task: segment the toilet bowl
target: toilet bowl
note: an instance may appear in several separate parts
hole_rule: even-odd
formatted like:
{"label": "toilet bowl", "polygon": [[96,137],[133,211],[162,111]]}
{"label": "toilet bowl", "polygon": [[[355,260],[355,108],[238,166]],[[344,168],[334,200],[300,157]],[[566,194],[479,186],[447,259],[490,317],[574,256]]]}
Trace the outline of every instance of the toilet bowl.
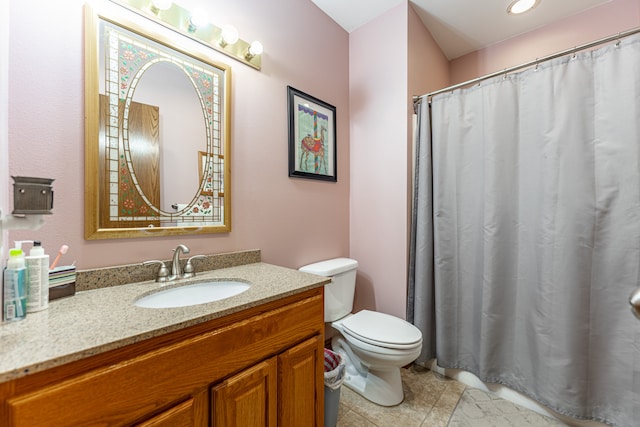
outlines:
{"label": "toilet bowl", "polygon": [[345,385],[374,403],[384,406],[392,406],[401,403],[404,397],[400,372],[401,367],[415,360],[421,354],[422,334],[415,326],[401,319],[391,315],[368,310],[363,310],[352,314],[357,261],[346,258],[338,258],[307,265],[299,269],[302,271],[332,278],[332,282],[325,286],[325,322],[330,323],[334,333],[331,343],[332,349],[344,358],[346,366]]}
{"label": "toilet bowl", "polygon": [[396,317],[381,313],[365,310],[336,321],[330,325],[338,332],[332,339],[332,349],[346,358],[347,373],[345,379],[345,384],[369,400],[383,406],[392,406],[401,403],[404,398],[400,372],[401,367],[414,361],[420,355],[422,340],[421,332],[414,326]]}

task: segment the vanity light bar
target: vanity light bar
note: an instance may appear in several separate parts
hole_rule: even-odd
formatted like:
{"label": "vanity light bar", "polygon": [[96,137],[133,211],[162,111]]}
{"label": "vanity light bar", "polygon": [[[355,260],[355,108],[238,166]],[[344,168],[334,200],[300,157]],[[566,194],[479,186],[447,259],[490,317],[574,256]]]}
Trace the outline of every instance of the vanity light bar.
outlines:
{"label": "vanity light bar", "polygon": [[[192,19],[193,14],[187,9],[173,3],[166,9],[158,9],[151,0],[109,0],[114,3],[124,7],[140,15],[159,23],[164,26],[228,56],[236,60],[259,70],[261,69],[262,45],[256,41],[249,43],[239,38],[233,43],[228,42],[226,28],[218,27],[210,23],[197,26]],[[257,49],[261,53],[255,53]]]}

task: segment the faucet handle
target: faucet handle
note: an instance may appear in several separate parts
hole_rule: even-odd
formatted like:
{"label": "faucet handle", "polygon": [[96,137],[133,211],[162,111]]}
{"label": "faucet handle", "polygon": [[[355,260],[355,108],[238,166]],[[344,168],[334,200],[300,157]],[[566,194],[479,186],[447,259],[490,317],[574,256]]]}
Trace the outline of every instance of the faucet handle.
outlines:
{"label": "faucet handle", "polygon": [[204,255],[194,255],[189,258],[186,263],[183,270],[183,276],[184,278],[195,277],[195,270],[191,261],[195,259],[199,259],[206,258],[208,257]]}
{"label": "faucet handle", "polygon": [[169,271],[164,262],[159,260],[151,260],[147,261],[144,261],[141,265],[160,264],[155,281],[158,282],[166,282],[169,275]]}

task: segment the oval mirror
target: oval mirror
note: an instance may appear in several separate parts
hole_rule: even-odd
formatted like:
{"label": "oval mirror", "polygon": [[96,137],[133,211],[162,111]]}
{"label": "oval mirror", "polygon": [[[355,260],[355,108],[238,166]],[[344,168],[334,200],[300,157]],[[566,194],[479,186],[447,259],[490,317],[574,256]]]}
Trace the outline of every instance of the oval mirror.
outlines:
{"label": "oval mirror", "polygon": [[87,5],[86,76],[86,139],[85,180],[86,189],[85,224],[85,238],[90,239],[223,232],[230,232],[229,155],[229,117],[228,113],[230,76],[230,68],[210,62],[204,55],[176,48],[162,32],[152,32],[139,22],[129,20],[126,16],[112,16],[103,12],[95,12]]}
{"label": "oval mirror", "polygon": [[145,197],[164,212],[176,212],[174,205],[182,205],[196,197],[200,179],[198,157],[193,153],[206,152],[207,148],[206,124],[197,90],[182,68],[169,61],[160,61],[147,68],[137,84],[133,97],[132,103],[154,107],[158,112],[158,118],[146,115],[142,108],[129,109],[129,117],[123,118],[129,122],[129,129],[135,129],[146,123],[150,126],[151,132],[157,130],[158,138],[151,138],[129,132],[128,146],[123,147],[130,152],[133,171]]}

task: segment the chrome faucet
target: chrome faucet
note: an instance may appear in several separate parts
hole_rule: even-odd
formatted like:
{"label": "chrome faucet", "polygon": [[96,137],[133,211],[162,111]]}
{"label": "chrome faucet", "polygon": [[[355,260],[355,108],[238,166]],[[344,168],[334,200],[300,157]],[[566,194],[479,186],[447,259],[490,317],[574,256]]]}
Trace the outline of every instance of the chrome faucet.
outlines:
{"label": "chrome faucet", "polygon": [[174,251],[171,270],[171,275],[167,279],[168,281],[177,279],[182,278],[184,273],[181,268],[180,261],[180,253],[188,254],[190,252],[189,248],[182,244],[180,244],[172,251]]}
{"label": "chrome faucet", "polygon": [[189,248],[182,244],[180,244],[172,251],[174,252],[172,261],[171,274],[164,261],[156,260],[152,260],[143,262],[142,265],[160,264],[155,281],[163,283],[179,279],[194,278],[196,273],[192,261],[196,259],[204,259],[208,257],[204,255],[195,255],[190,257],[185,264],[184,270],[182,268],[180,262],[180,253],[187,254],[190,252]]}

